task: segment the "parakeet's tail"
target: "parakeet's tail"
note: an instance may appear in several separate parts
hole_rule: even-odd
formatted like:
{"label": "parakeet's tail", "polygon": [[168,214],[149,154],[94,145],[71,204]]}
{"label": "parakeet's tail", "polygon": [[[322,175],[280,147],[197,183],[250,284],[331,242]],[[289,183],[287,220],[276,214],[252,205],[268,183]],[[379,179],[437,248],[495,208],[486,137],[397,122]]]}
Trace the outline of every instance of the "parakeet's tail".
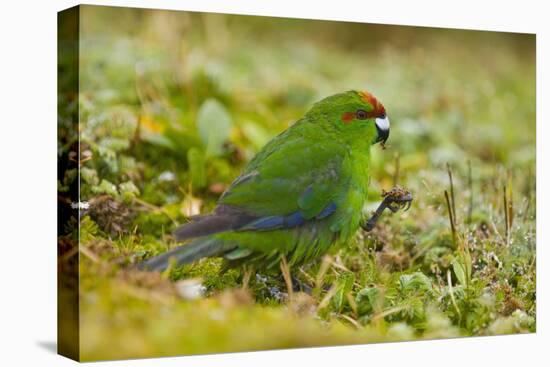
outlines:
{"label": "parakeet's tail", "polygon": [[186,245],[180,246],[167,252],[137,264],[137,268],[141,270],[160,271],[164,271],[173,259],[177,265],[182,265],[190,263],[204,257],[208,257],[220,255],[234,248],[234,246],[227,246],[224,241],[217,238],[209,237],[211,238],[200,238],[191,242]]}

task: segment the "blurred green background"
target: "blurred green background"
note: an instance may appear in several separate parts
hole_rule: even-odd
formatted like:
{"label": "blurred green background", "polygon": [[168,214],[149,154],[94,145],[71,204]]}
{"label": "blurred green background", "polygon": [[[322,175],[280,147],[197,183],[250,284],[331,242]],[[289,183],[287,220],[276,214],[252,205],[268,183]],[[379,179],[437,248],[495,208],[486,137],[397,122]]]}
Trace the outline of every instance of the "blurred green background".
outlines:
{"label": "blurred green background", "polygon": [[[92,205],[81,221],[81,353],[86,360],[232,351],[524,332],[535,332],[535,35],[152,10],[81,6],[80,70],[81,198]],[[381,191],[399,183],[414,192],[415,202],[409,213],[388,214],[371,234],[362,233],[346,248],[300,271],[300,277],[315,288],[312,295],[299,294],[284,300],[274,300],[266,290],[271,286],[285,287],[281,280],[269,279],[267,284],[236,270],[219,275],[220,262],[213,258],[160,275],[127,271],[123,267],[176,245],[169,233],[191,215],[212,210],[218,196],[263,145],[303,115],[314,102],[329,95],[352,89],[371,91],[385,106],[393,126],[387,148],[373,147],[373,173],[369,202],[376,208]],[[451,207],[455,206],[456,239],[451,233],[444,191],[451,191],[449,171],[453,179]],[[204,292],[197,300],[185,299],[186,280],[194,279]],[[74,171],[58,183],[61,191],[75,179]]]}

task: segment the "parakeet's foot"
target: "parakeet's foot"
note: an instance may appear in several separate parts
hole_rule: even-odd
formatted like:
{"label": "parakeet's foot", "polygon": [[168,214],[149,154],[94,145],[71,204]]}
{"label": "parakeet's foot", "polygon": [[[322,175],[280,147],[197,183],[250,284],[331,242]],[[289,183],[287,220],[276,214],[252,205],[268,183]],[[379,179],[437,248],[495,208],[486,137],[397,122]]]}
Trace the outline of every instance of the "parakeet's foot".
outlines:
{"label": "parakeet's foot", "polygon": [[288,298],[288,293],[280,290],[279,287],[275,286],[270,286],[272,287],[268,287],[268,291],[271,298],[276,300],[279,302],[283,302],[287,300]]}
{"label": "parakeet's foot", "polygon": [[313,288],[301,281],[296,277],[292,275],[292,279],[293,291],[298,292],[303,292],[309,295],[311,295],[313,291]]}
{"label": "parakeet's foot", "polygon": [[262,285],[266,289],[268,294],[270,298],[277,300],[279,302],[283,302],[288,299],[288,293],[281,290],[277,284],[272,284],[277,282],[275,279],[269,276],[256,273],[256,282]]}
{"label": "parakeet's foot", "polygon": [[413,197],[409,191],[402,188],[398,186],[396,186],[389,191],[382,191],[383,200],[374,213],[366,222],[360,226],[366,231],[371,231],[374,227],[377,221],[383,212],[386,208],[390,210],[394,213],[401,209],[407,210],[410,208]]}
{"label": "parakeet's foot", "polygon": [[[260,283],[266,288],[268,292],[270,297],[280,302],[285,302],[288,298],[288,292],[284,291],[276,284],[269,284],[276,280],[272,278],[271,279],[267,276],[256,274],[256,282]],[[311,295],[313,291],[312,287],[299,280],[296,276],[292,275],[291,277],[292,281],[292,290],[295,292],[303,292],[309,295]],[[278,280],[283,282],[285,280]]]}

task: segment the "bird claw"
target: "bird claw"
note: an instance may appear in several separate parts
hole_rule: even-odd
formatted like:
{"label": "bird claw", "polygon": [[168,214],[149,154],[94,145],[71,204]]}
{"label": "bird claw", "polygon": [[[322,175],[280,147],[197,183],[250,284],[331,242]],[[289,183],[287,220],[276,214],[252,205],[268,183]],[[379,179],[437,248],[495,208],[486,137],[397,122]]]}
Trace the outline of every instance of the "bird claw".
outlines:
{"label": "bird claw", "polygon": [[370,231],[374,228],[375,224],[382,213],[387,207],[393,214],[402,209],[406,211],[410,209],[413,198],[412,194],[408,191],[398,186],[396,186],[389,191],[383,191],[382,195],[384,198],[382,202],[377,209],[373,215],[366,223],[362,224],[362,228],[367,231]]}
{"label": "bird claw", "polygon": [[393,203],[395,202],[391,202],[387,204],[386,207],[387,208],[393,213],[395,213],[401,208],[401,204]]}
{"label": "bird claw", "polygon": [[292,281],[293,291],[298,292],[303,292],[309,295],[311,295],[313,291],[313,288],[301,281],[296,277],[292,274]]}
{"label": "bird claw", "polygon": [[411,196],[410,193],[405,197],[401,197],[396,199],[392,199],[388,200],[387,207],[389,209],[394,213],[395,213],[400,210],[407,211],[410,209],[412,201],[412,194]]}
{"label": "bird claw", "polygon": [[403,208],[405,212],[410,209],[413,198],[412,193],[398,186],[396,186],[389,191],[383,191],[382,196],[384,197],[383,204],[385,203],[386,207],[390,209],[394,213]]}

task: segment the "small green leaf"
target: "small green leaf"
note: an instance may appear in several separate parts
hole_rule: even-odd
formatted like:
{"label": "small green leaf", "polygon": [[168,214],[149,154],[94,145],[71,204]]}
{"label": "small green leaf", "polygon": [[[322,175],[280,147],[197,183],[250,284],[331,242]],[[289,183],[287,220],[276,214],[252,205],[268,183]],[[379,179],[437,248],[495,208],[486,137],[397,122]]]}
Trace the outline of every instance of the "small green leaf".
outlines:
{"label": "small green leaf", "polygon": [[194,188],[202,188],[206,186],[206,180],[205,159],[204,154],[197,148],[190,148],[187,154],[187,158],[189,167],[189,171],[191,178],[191,182]]}
{"label": "small green leaf", "polygon": [[381,302],[381,292],[379,288],[375,287],[367,287],[358,292],[355,300],[358,306],[359,314],[366,314],[371,312],[377,309]]}
{"label": "small green leaf", "polygon": [[63,184],[66,186],[70,186],[70,185],[76,178],[78,174],[78,170],[76,169],[68,169],[70,170],[66,170],[65,173]]}
{"label": "small green leaf", "polygon": [[141,138],[145,141],[156,146],[162,147],[171,150],[176,150],[176,147],[175,147],[173,142],[168,138],[162,135],[158,134],[143,134],[145,135]]}
{"label": "small green leaf", "polygon": [[222,154],[224,142],[228,139],[232,124],[231,118],[225,107],[221,103],[214,99],[207,99],[201,106],[198,112],[197,121],[197,126],[200,137],[206,149],[207,156],[218,156]]}
{"label": "small green leaf", "polygon": [[344,273],[338,281],[338,289],[337,291],[332,299],[332,303],[336,311],[341,312],[345,304],[347,294],[352,290],[353,284],[355,280],[355,277],[353,273]]}
{"label": "small green leaf", "polygon": [[99,228],[97,224],[87,215],[81,218],[79,223],[80,235],[80,243],[89,243],[99,232]]}
{"label": "small green leaf", "polygon": [[96,185],[99,183],[99,179],[97,171],[94,169],[86,167],[81,167],[80,172],[81,176],[84,182],[91,185]]}
{"label": "small green leaf", "polygon": [[99,141],[99,145],[102,149],[111,151],[116,152],[122,151],[126,149],[128,149],[130,143],[128,139],[109,137],[105,137]]}
{"label": "small green leaf", "polygon": [[126,202],[128,202],[139,195],[139,190],[132,181],[126,181],[128,182],[121,183],[119,186],[119,190],[123,200]]}
{"label": "small green leaf", "polygon": [[106,194],[110,195],[114,197],[118,196],[118,192],[116,186],[112,183],[104,179],[103,179],[99,185],[97,186],[92,187],[92,192],[96,193],[97,194]]}
{"label": "small green leaf", "polygon": [[193,132],[186,130],[182,130],[176,129],[172,127],[168,127],[163,133],[163,137],[170,141],[172,146],[176,152],[181,152],[186,153],[190,148],[195,147],[199,148],[203,146],[201,139]]}
{"label": "small green leaf", "polygon": [[63,185],[60,180],[57,180],[57,188],[58,192],[68,192],[69,190],[69,186]]}
{"label": "small green leaf", "polygon": [[452,263],[454,273],[460,284],[464,287],[467,285],[466,276],[465,270],[463,266],[458,260],[459,259],[454,259]]}
{"label": "small green leaf", "polygon": [[401,275],[399,279],[400,289],[405,293],[414,292],[412,293],[421,292],[428,292],[432,290],[432,283],[430,279],[424,273],[420,272],[416,272],[414,273]]}

